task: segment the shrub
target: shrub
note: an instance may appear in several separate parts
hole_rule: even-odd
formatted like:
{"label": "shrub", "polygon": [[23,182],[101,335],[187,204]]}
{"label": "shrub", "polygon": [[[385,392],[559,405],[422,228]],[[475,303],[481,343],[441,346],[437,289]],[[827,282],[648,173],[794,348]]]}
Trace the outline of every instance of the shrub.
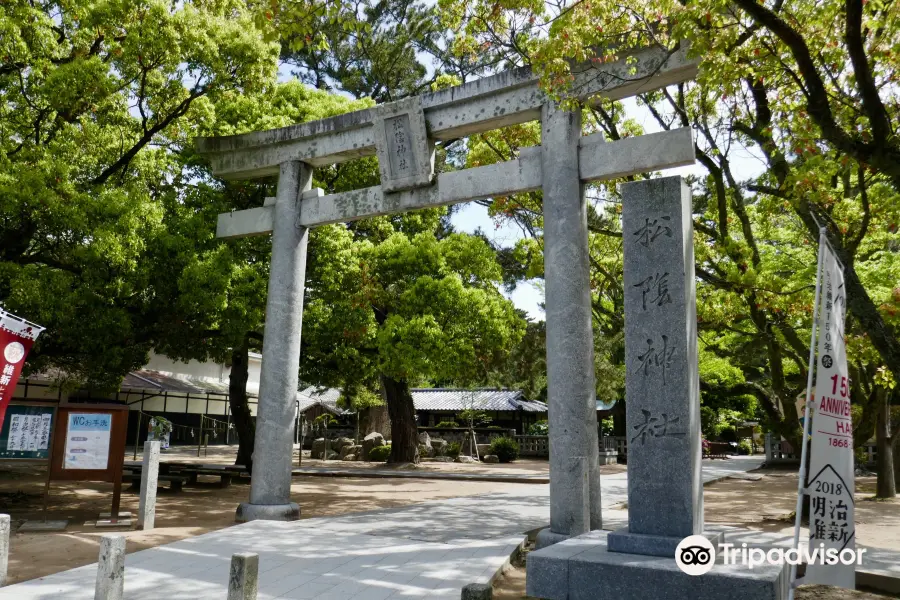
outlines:
{"label": "shrub", "polygon": [[391,449],[391,445],[383,445],[370,449],[368,459],[372,462],[386,462],[390,455]]}
{"label": "shrub", "polygon": [[744,439],[739,442],[738,447],[738,453],[744,455],[748,455],[752,454],[752,445],[750,440]]}
{"label": "shrub", "polygon": [[549,425],[547,420],[543,420],[534,423],[529,426],[527,431],[527,435],[540,436],[544,436],[549,435]]}
{"label": "shrub", "polygon": [[458,423],[455,421],[441,421],[434,427],[437,428],[455,428],[459,427]]}
{"label": "shrub", "polygon": [[448,444],[446,451],[447,456],[456,459],[459,455],[461,450],[461,446],[459,442],[452,442]]}
{"label": "shrub", "polygon": [[856,466],[860,467],[864,467],[867,463],[868,457],[865,446],[861,446],[854,449],[854,455]]}
{"label": "shrub", "polygon": [[721,428],[719,432],[719,437],[721,441],[728,442],[738,442],[738,436],[736,428],[732,426],[728,425]]}
{"label": "shrub", "polygon": [[519,455],[519,447],[516,441],[509,437],[501,437],[493,440],[490,446],[490,454],[496,455],[501,463],[508,463],[517,459]]}

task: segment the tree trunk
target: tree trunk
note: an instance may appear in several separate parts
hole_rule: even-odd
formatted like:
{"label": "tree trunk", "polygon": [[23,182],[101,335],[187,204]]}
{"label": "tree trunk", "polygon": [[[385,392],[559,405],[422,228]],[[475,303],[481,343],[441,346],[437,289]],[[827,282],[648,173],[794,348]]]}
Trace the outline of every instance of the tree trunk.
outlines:
{"label": "tree trunk", "polygon": [[[892,458],[900,457],[900,435],[900,431],[898,431],[893,433],[892,440]],[[897,482],[900,482],[900,460],[893,460],[894,468],[894,473],[895,489]]]}
{"label": "tree trunk", "polygon": [[391,424],[391,452],[388,463],[418,463],[418,440],[414,406],[408,382],[404,380],[396,380],[383,375],[381,379]]}
{"label": "tree trunk", "polygon": [[893,498],[896,494],[894,461],[891,434],[890,404],[887,400],[887,391],[879,387],[877,392],[880,397],[876,407],[877,412],[876,431],[876,447],[877,451],[876,460],[877,481],[876,488],[876,498]]}
{"label": "tree trunk", "polygon": [[618,437],[624,437],[627,435],[626,416],[626,408],[623,400],[620,399],[616,401],[612,412],[613,422],[613,436]]}
{"label": "tree trunk", "polygon": [[249,346],[245,343],[241,346],[233,349],[229,382],[229,400],[233,423],[238,436],[239,446],[235,464],[243,465],[247,468],[248,472],[252,472],[252,456],[255,438],[255,424],[250,412],[246,387],[248,378]]}

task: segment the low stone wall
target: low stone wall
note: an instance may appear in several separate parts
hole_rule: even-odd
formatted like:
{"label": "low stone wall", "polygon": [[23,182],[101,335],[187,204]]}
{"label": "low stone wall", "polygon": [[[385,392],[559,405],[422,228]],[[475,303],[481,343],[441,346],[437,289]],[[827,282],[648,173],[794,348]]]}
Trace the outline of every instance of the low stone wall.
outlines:
{"label": "low stone wall", "polygon": [[538,457],[549,458],[549,436],[516,436],[515,439],[519,446],[519,454],[523,457]]}
{"label": "low stone wall", "polygon": [[[627,454],[627,445],[625,437],[612,437],[604,436],[600,438],[599,446],[599,450],[601,458],[601,464],[615,464],[620,456],[624,460]],[[518,442],[520,456],[527,457],[536,457],[549,458],[549,436],[520,436],[516,435],[514,439]]]}
{"label": "low stone wall", "polygon": [[[442,439],[450,443],[455,443],[462,444],[464,438],[469,429],[465,428],[450,428],[418,427],[418,433],[427,432],[429,437]],[[479,428],[474,428],[476,439],[479,444],[484,443],[488,443],[495,438],[515,435],[515,430]]]}

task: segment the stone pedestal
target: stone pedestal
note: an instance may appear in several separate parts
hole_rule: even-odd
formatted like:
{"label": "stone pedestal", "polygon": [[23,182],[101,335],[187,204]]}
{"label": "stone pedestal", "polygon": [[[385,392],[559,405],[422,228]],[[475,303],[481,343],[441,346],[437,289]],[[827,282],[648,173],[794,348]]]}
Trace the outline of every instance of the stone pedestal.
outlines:
{"label": "stone pedestal", "polygon": [[293,161],[281,165],[275,205],[271,267],[266,310],[265,334],[260,379],[260,389],[254,451],[254,466],[251,481],[250,502],[241,505],[235,514],[238,522],[260,519],[273,520],[294,520],[299,518],[300,510],[297,504],[290,502],[293,432],[300,352],[305,271],[308,229],[299,225],[300,194],[311,187],[312,167]]}
{"label": "stone pedestal", "polygon": [[569,536],[576,536],[601,526],[601,507],[596,407],[586,205],[579,173],[579,144],[581,140],[581,112],[562,111],[554,103],[546,103],[542,110],[541,165],[543,181],[544,255],[546,288],[547,356],[550,451],[550,529],[539,533],[538,544],[544,546]]}
{"label": "stone pedestal", "polygon": [[[143,459],[141,477],[141,487],[137,523],[137,528],[144,530],[154,529],[155,520],[155,510],[157,491],[160,450],[160,441],[146,441],[143,450]],[[122,517],[121,513],[116,517]]]}
{"label": "stone pedestal", "polygon": [[740,565],[725,565],[718,562],[707,574],[693,577],[681,571],[674,559],[650,556],[611,552],[607,545],[606,532],[594,531],[589,533],[528,554],[526,590],[528,596],[552,600],[644,600],[653,599],[680,600],[782,600],[788,598],[789,582],[789,567],[764,565],[752,568]]}

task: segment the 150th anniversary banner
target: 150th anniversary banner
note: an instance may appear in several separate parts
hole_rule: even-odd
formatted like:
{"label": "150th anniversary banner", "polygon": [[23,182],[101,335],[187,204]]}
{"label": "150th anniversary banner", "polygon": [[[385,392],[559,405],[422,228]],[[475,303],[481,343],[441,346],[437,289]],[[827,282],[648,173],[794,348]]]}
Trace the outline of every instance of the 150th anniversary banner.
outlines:
{"label": "150th anniversary banner", "polygon": [[[846,309],[844,279],[840,264],[827,244],[822,244],[819,251],[823,253],[822,262],[820,302],[818,314],[818,359],[813,407],[812,430],[808,491],[810,498],[810,552],[820,547],[823,552],[835,553],[855,549],[853,428],[851,415],[850,388],[844,338],[844,320]],[[803,583],[831,585],[855,589],[855,567],[835,561],[835,564],[810,563]]]}

